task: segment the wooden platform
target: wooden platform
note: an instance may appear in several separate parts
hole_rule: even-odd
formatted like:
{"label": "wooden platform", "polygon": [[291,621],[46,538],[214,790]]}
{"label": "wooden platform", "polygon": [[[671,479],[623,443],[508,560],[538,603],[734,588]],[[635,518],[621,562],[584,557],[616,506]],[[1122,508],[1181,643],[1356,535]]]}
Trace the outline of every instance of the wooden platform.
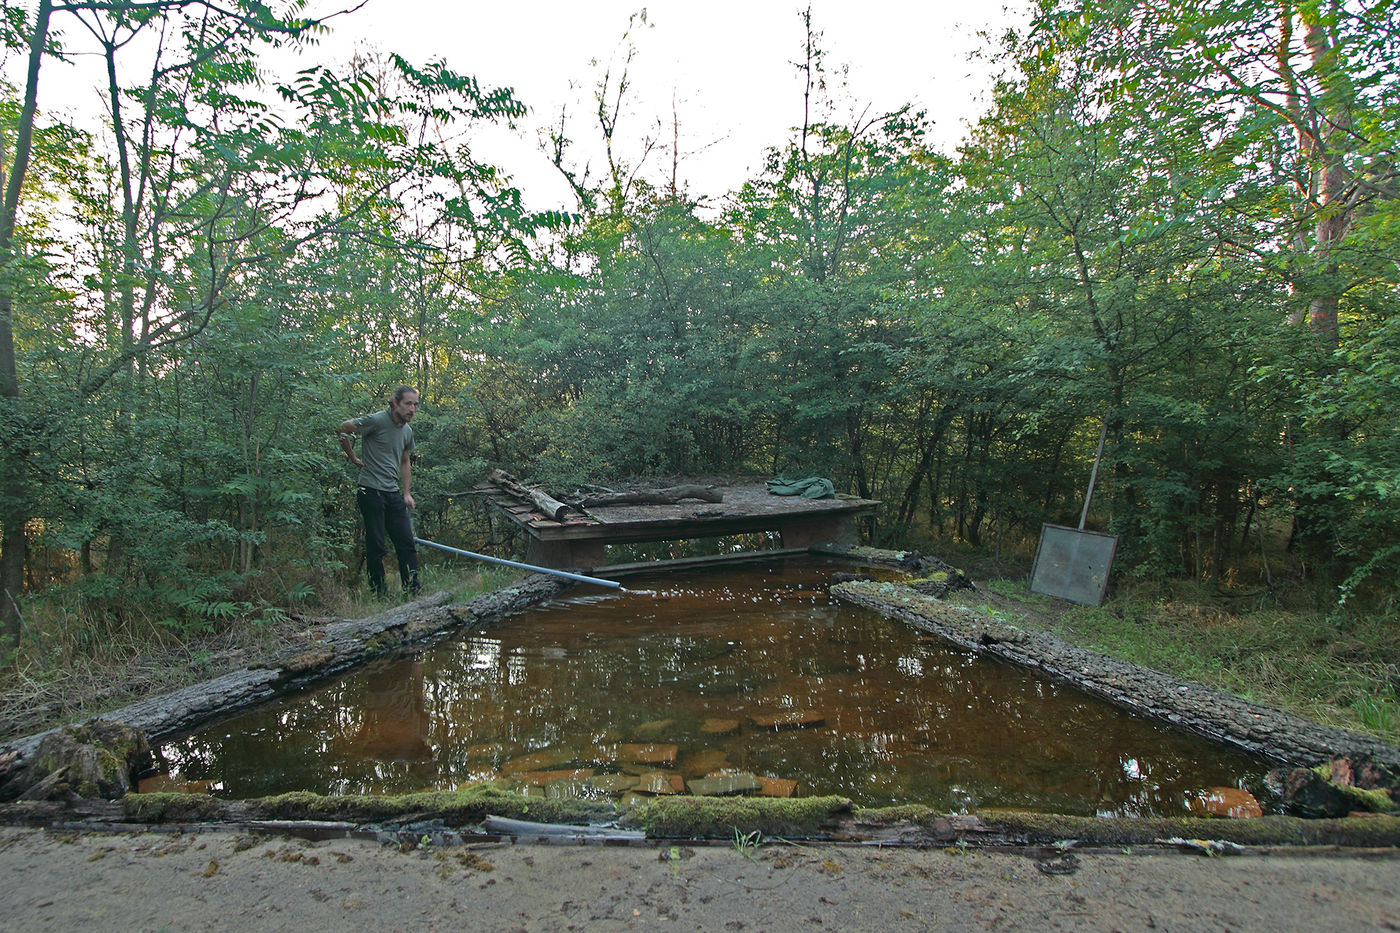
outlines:
{"label": "wooden platform", "polygon": [[720,487],[724,500],[718,504],[693,499],[667,505],[623,505],[592,508],[585,514],[570,514],[558,522],[495,487],[483,486],[474,490],[523,529],[528,536],[526,562],[550,568],[597,568],[605,565],[605,546],[614,544],[715,537],[744,533],[777,531],[785,548],[799,548],[822,542],[857,544],[856,517],[873,513],[879,502],[851,496],[820,499],[772,495],[763,483]]}

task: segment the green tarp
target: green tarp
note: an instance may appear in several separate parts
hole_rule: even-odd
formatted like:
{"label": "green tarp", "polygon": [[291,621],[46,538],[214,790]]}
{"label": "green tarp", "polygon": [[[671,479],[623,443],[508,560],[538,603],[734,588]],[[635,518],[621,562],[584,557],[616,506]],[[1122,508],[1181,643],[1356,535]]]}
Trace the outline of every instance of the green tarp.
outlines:
{"label": "green tarp", "polygon": [[779,477],[766,483],[769,492],[776,495],[799,495],[805,498],[816,499],[834,497],[834,485],[829,479],[814,477],[802,479],[790,479],[783,477]]}

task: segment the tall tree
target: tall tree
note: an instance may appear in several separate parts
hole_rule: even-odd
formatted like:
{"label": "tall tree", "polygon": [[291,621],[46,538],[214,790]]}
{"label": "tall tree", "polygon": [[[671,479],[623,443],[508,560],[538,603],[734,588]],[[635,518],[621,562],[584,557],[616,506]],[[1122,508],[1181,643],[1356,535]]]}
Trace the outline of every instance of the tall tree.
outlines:
{"label": "tall tree", "polygon": [[1218,216],[1230,212],[1249,220],[1253,233],[1230,244],[1274,272],[1289,291],[1287,319],[1306,327],[1312,338],[1310,352],[1294,357],[1288,381],[1273,384],[1298,403],[1286,425],[1288,463],[1277,481],[1294,500],[1296,537],[1328,562],[1340,551],[1365,558],[1375,552],[1372,520],[1356,525],[1363,511],[1399,514],[1396,504],[1375,499],[1372,470],[1338,470],[1335,461],[1376,462],[1369,449],[1390,432],[1359,413],[1369,408],[1352,388],[1371,394],[1375,327],[1384,325],[1387,302],[1374,299],[1398,282],[1391,256],[1398,247],[1394,219],[1400,211],[1400,179],[1394,154],[1400,137],[1400,89],[1394,79],[1394,63],[1400,56],[1400,8],[1391,0],[1253,0],[1241,3],[1119,3],[1079,7],[1102,39],[1091,57],[1118,93],[1157,100],[1164,133],[1191,123],[1209,127],[1208,145],[1218,165],[1235,173]]}
{"label": "tall tree", "polygon": [[[259,2],[232,4],[172,0],[142,4],[53,4],[93,37],[105,60],[111,168],[100,184],[114,195],[111,209],[94,197],[77,198],[95,258],[111,257],[92,272],[95,331],[65,361],[72,387],[68,418],[25,419],[17,358],[8,355],[6,423],[26,423],[42,435],[58,437],[65,423],[82,424],[98,405],[112,440],[143,429],[146,440],[116,443],[102,460],[114,489],[146,467],[138,455],[161,429],[139,427],[137,413],[180,357],[180,349],[228,315],[256,316],[256,305],[276,300],[289,266],[323,240],[362,240],[426,250],[438,248],[432,233],[450,225],[469,232],[478,254],[523,252],[523,238],[553,218],[528,215],[498,172],[473,160],[467,147],[443,131],[446,126],[518,116],[523,108],[508,91],[491,90],[436,63],[419,69],[394,56],[387,64],[397,83],[381,82],[361,61],[345,74],[316,66],[269,90],[258,74],[255,54],[260,47],[296,40],[317,25],[295,17],[296,1],[281,16]],[[7,634],[16,638],[28,524],[38,501],[26,482],[37,479],[21,445],[5,444],[4,564]],[[116,570],[137,503],[109,496],[107,518],[92,524],[108,541],[108,568]],[[50,20],[41,18],[34,28],[29,99],[37,98],[39,61],[52,40]],[[245,537],[239,566],[249,566],[248,542],[256,540],[259,514],[245,509],[237,524]],[[7,190],[20,190],[23,161],[12,162]],[[33,105],[21,119],[20,139],[34,131]],[[14,334],[13,304],[3,318],[6,338]],[[134,87],[123,82],[132,73],[144,75]]]}
{"label": "tall tree", "polygon": [[[20,198],[29,166],[37,107],[38,81],[52,13],[52,0],[40,0],[31,33],[24,100],[4,185],[4,201],[0,216],[0,400],[5,404],[0,416],[9,421],[17,419],[20,393],[13,332],[15,265],[13,253]],[[17,644],[20,633],[20,597],[22,593],[27,546],[26,525],[29,517],[24,507],[25,445],[8,443],[0,457],[0,527],[0,638]]]}
{"label": "tall tree", "polygon": [[[1221,570],[1233,549],[1234,517],[1251,481],[1257,481],[1267,432],[1260,428],[1259,393],[1241,391],[1241,378],[1252,362],[1252,345],[1240,340],[1280,317],[1285,296],[1234,243],[1254,241],[1258,229],[1224,200],[1251,180],[1228,157],[1211,149],[1211,116],[1146,92],[1105,63],[1115,39],[1103,36],[1088,12],[1049,3],[1014,48],[1018,74],[998,89],[995,108],[981,124],[961,163],[965,184],[953,195],[968,225],[952,264],[928,273],[945,284],[940,305],[957,316],[1016,313],[998,329],[1020,358],[995,377],[995,398],[1013,402],[996,419],[1019,424],[995,439],[982,419],[999,409],[981,407],[975,434],[1010,454],[996,472],[1043,455],[1024,446],[1034,440],[1052,460],[1087,472],[1102,419],[1108,418],[1108,469],[1100,488],[1101,513],[1124,537],[1123,557],[1141,567],[1166,572]],[[1059,484],[1061,514],[1082,479]],[[970,351],[985,357],[994,333],[983,333]],[[1020,487],[1019,481],[989,483],[989,491]],[[1019,394],[1023,379],[1042,394]],[[1037,498],[1023,495],[1020,509]],[[985,474],[981,462],[968,474]]]}

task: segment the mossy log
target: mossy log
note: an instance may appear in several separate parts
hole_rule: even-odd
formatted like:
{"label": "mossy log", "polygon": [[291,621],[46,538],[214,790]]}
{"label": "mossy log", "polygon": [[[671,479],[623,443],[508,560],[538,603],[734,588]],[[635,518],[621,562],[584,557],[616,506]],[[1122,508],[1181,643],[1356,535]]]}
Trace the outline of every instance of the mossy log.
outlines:
{"label": "mossy log", "polygon": [[1256,819],[1186,818],[1105,818],[991,809],[969,814],[941,814],[921,805],[858,810],[844,797],[817,797],[789,799],[669,797],[647,802],[620,814],[610,803],[577,799],[541,799],[481,785],[456,791],[390,796],[326,796],[298,793],[241,801],[224,801],[204,795],[172,793],[129,794],[121,800],[29,801],[0,806],[0,821],[13,823],[62,822],[95,830],[129,828],[134,824],[197,828],[217,825],[258,831],[295,825],[327,832],[415,832],[428,823],[469,836],[490,816],[541,823],[639,828],[651,839],[733,839],[757,833],[766,838],[923,847],[1104,847],[1181,846],[1185,843],[1222,843],[1256,850],[1283,847],[1397,848],[1400,844],[1400,816],[1366,816],[1326,819],[1268,816]]}
{"label": "mossy log", "polygon": [[839,797],[778,798],[677,796],[660,798],[640,805],[627,813],[620,822],[622,826],[643,829],[650,838],[726,838],[758,832],[765,836],[812,839],[825,837],[839,829],[842,819],[851,813],[853,807],[850,799]]}

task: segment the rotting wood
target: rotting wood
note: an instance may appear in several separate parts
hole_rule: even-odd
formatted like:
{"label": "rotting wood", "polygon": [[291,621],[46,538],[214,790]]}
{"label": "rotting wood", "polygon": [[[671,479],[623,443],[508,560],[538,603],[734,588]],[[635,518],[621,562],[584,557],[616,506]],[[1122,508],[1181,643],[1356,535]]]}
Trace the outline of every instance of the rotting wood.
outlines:
{"label": "rotting wood", "polygon": [[555,522],[562,522],[567,514],[572,511],[579,511],[576,507],[560,502],[541,490],[523,485],[512,475],[503,470],[496,469],[489,475],[489,482],[513,496],[531,502]]}
{"label": "rotting wood", "polygon": [[723,501],[723,492],[713,486],[691,485],[680,485],[671,487],[648,489],[640,489],[627,492],[588,496],[575,501],[581,509],[607,506],[626,505],[655,505],[676,504],[685,499],[697,499],[718,504]]}

